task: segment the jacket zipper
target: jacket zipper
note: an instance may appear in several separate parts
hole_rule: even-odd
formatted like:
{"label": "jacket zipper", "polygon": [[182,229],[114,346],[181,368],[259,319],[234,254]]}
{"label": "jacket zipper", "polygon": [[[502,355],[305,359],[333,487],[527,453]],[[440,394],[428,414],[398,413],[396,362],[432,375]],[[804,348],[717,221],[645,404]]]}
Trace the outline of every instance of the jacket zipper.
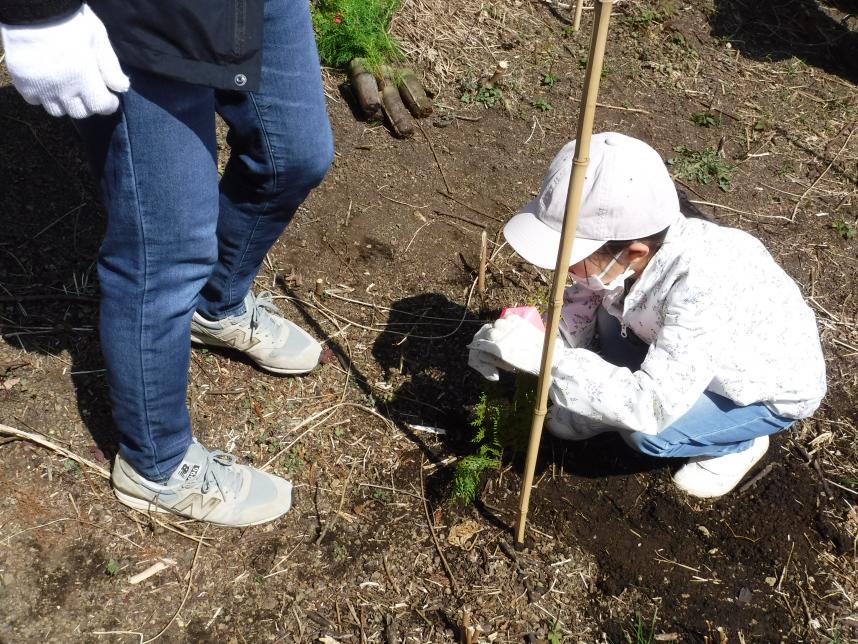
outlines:
{"label": "jacket zipper", "polygon": [[621,320],[620,334],[622,338],[627,338],[627,326],[625,322]]}
{"label": "jacket zipper", "polygon": [[234,43],[233,50],[233,54],[237,57],[242,55],[245,49],[246,29],[246,0],[234,0],[235,4]]}

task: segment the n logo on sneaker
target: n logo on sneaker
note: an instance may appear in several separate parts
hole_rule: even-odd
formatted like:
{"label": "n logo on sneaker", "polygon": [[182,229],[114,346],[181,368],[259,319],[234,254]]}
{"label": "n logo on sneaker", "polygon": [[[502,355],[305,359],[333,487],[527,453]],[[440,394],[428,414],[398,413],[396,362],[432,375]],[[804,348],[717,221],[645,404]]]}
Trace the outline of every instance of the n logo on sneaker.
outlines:
{"label": "n logo on sneaker", "polygon": [[227,346],[244,351],[251,349],[261,342],[261,339],[255,337],[251,334],[247,334],[244,330],[237,328],[225,333],[216,335],[217,340]]}
{"label": "n logo on sneaker", "polygon": [[222,499],[212,496],[206,499],[205,495],[192,493],[172,506],[172,510],[197,519],[203,519],[209,515],[216,507],[222,503]]}

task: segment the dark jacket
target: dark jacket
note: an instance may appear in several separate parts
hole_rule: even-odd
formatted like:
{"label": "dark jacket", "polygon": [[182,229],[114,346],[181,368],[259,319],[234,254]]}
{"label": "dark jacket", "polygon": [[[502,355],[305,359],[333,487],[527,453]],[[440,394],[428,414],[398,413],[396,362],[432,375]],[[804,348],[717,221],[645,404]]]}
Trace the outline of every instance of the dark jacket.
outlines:
{"label": "dark jacket", "polygon": [[[222,89],[253,91],[258,89],[260,75],[264,0],[89,0],[89,5],[104,23],[117,56],[123,64],[182,81]],[[80,0],[0,0],[0,24],[35,24],[73,13],[81,6]]]}

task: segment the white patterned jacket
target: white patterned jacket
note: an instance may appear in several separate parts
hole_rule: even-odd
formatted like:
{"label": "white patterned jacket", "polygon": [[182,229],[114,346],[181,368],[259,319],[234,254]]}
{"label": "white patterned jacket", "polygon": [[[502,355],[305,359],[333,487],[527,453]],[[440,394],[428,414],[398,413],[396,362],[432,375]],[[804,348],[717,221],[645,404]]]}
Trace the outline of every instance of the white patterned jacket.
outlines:
{"label": "white patterned jacket", "polygon": [[[664,242],[625,296],[622,289],[598,294],[573,286],[565,292],[560,331],[563,346],[558,345],[554,362],[551,398],[556,404],[587,417],[630,430],[655,434],[689,410],[705,390],[720,394],[742,406],[762,402],[777,415],[798,419],[808,417],[817,409],[826,390],[825,366],[815,319],[794,281],[779,267],[761,243],[750,234],[702,220],[681,218],[670,228]],[[593,341],[599,305],[649,345],[643,365],[635,372],[612,365],[587,348]]]}

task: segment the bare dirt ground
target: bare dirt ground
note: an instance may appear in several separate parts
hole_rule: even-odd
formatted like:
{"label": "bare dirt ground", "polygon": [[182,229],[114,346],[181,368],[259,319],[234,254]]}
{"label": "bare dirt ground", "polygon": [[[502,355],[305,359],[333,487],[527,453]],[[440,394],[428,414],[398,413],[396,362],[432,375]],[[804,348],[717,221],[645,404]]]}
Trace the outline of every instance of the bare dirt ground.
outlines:
{"label": "bare dirt ground", "polygon": [[[527,549],[515,551],[511,537],[520,480],[517,457],[489,477],[474,508],[449,502],[449,481],[456,458],[469,451],[468,412],[486,384],[466,367],[466,344],[478,326],[505,305],[543,301],[550,275],[540,274],[499,243],[493,243],[487,294],[475,294],[474,266],[483,227],[493,241],[505,220],[535,192],[550,158],[573,135],[592,12],[585,12],[583,35],[569,32],[569,7],[528,0],[453,3],[408,0],[392,26],[435,94],[436,112],[412,141],[396,141],[384,127],[355,120],[343,76],[324,72],[338,149],[333,169],[270,255],[256,285],[277,295],[280,307],[326,341],[332,358],[305,379],[279,378],[261,372],[233,354],[194,350],[188,397],[198,438],[293,479],[296,489],[295,509],[273,525],[237,531],[145,517],[118,505],[96,469],[24,440],[0,439],[0,642],[70,641],[289,642],[502,642],[858,642],[858,416],[857,239],[847,239],[858,218],[858,118],[856,19],[834,4],[788,0],[759,7],[735,1],[619,4],[613,19],[596,127],[645,138],[669,159],[680,145],[694,151],[717,150],[735,167],[728,190],[682,178],[689,196],[721,222],[757,234],[800,285],[817,314],[829,371],[829,393],[818,413],[775,439],[753,485],[715,502],[695,502],[671,488],[671,464],[637,456],[611,436],[575,445],[545,439],[534,492]],[[104,218],[72,127],[23,103],[2,75],[0,89],[0,422],[44,437],[105,469],[116,448],[97,338],[97,280],[94,269]],[[483,102],[462,103],[462,95],[493,74],[499,60],[509,61],[508,76]],[[164,558],[168,568],[135,585],[129,579]]]}

